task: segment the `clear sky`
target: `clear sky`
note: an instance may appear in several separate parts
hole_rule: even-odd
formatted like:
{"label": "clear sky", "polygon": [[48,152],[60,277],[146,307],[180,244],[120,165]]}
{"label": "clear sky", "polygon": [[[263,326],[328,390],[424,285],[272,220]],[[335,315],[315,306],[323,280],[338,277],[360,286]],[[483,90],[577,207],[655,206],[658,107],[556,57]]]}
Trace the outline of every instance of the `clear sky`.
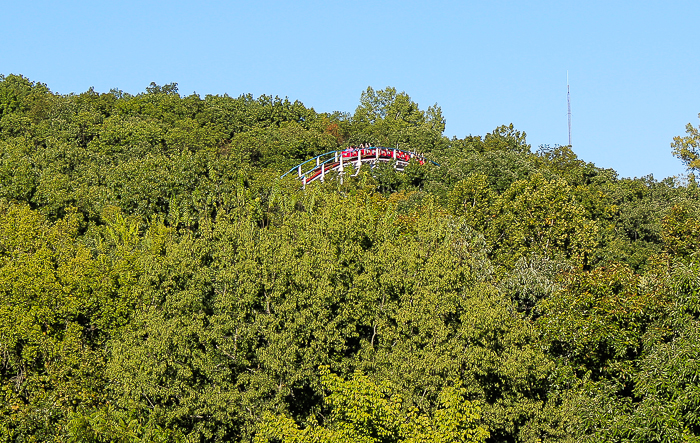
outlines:
{"label": "clear sky", "polygon": [[178,83],[180,94],[277,95],[300,101],[320,112],[355,111],[363,89],[391,86],[408,93],[423,109],[437,102],[447,121],[446,136],[482,135],[500,125],[511,123],[528,134],[529,144],[568,144],[566,84],[568,70],[571,93],[573,149],[582,159],[631,177],[652,174],[658,179],[684,173],[684,166],[669,153],[672,137],[685,134],[686,123],[700,124],[700,68],[699,39],[700,1],[498,1],[265,1],[54,1],[36,0],[32,2],[5,2],[0,17],[0,74],[20,74],[46,84],[54,93],[80,93],[92,86],[100,93],[116,88],[132,94],[143,92],[150,83]]}

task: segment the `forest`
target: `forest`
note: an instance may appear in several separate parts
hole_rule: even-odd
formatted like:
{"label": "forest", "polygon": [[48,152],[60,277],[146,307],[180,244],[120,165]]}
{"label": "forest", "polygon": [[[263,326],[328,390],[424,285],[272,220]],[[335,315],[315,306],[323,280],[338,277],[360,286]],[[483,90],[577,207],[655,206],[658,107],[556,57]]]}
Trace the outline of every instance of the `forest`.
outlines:
{"label": "forest", "polygon": [[[396,88],[362,90],[355,112],[320,113],[297,101],[272,96],[180,95],[176,84],[152,84],[136,96],[117,90],[62,95],[20,75],[0,75],[0,440],[10,442],[475,442],[700,442],[700,191],[692,173],[700,168],[700,132],[691,125],[665,148],[688,167],[688,175],[658,180],[651,176],[631,179],[578,158],[570,146],[529,146],[525,133],[508,123],[484,135],[446,138],[445,119],[438,104],[422,108]],[[419,152],[437,164],[412,162],[400,174],[388,163],[305,186],[283,172],[316,155],[364,143]]]}

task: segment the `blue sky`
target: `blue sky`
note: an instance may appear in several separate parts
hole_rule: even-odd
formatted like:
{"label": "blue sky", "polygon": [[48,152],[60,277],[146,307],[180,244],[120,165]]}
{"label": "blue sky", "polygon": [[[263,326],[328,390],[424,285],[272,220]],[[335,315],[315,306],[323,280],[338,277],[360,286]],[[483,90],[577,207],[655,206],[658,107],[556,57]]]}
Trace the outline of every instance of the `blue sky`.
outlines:
{"label": "blue sky", "polygon": [[0,21],[0,74],[21,74],[61,94],[80,93],[92,86],[101,93],[116,88],[136,95],[152,83],[178,83],[181,94],[277,95],[299,100],[318,111],[355,111],[363,89],[391,86],[408,93],[423,109],[437,102],[447,121],[446,136],[482,135],[500,125],[511,123],[526,133],[534,151],[540,144],[568,144],[566,82],[568,70],[571,93],[573,149],[582,159],[631,177],[652,174],[658,179],[684,173],[684,166],[669,153],[673,136],[684,134],[686,123],[700,124],[700,59],[698,55],[700,2],[542,1],[419,2],[415,1],[231,1],[187,2],[183,1],[53,2],[41,1],[5,3]]}

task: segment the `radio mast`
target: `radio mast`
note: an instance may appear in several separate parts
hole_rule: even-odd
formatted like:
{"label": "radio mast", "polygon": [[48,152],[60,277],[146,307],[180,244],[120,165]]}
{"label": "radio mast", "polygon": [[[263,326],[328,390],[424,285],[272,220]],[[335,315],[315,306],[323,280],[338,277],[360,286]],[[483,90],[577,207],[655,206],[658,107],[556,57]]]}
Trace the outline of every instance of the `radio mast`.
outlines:
{"label": "radio mast", "polygon": [[569,85],[568,70],[567,73],[567,96],[568,118],[568,143],[570,147],[572,145],[571,136],[571,115],[570,96]]}

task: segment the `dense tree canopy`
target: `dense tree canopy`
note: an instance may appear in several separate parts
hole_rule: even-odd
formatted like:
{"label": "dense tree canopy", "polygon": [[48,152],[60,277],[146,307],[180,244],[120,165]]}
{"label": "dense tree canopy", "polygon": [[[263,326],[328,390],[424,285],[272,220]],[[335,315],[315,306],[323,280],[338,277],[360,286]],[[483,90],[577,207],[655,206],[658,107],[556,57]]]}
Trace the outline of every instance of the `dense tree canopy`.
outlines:
{"label": "dense tree canopy", "polygon": [[[623,178],[578,158],[570,146],[542,146],[534,153],[523,132],[505,124],[482,136],[444,137],[445,120],[437,104],[423,109],[407,95],[392,88],[364,90],[354,113],[319,113],[299,102],[277,97],[180,95],[176,84],[150,86],[135,96],[118,90],[62,95],[19,75],[0,76],[0,438],[4,441],[148,442],[152,441],[411,442],[697,441],[700,437],[698,381],[700,314],[700,194],[694,179]],[[303,188],[295,178],[279,178],[290,167],[316,155],[364,142],[419,152],[439,164],[411,162],[400,174],[389,163]],[[673,151],[691,170],[697,167],[697,131],[689,126],[687,136],[674,138]]]}
{"label": "dense tree canopy", "polygon": [[[700,170],[700,130],[689,123],[686,126],[686,137],[678,136],[674,137],[672,145],[671,143],[673,155],[679,158],[686,165],[688,169],[697,171]],[[700,119],[700,114],[698,116]]]}

